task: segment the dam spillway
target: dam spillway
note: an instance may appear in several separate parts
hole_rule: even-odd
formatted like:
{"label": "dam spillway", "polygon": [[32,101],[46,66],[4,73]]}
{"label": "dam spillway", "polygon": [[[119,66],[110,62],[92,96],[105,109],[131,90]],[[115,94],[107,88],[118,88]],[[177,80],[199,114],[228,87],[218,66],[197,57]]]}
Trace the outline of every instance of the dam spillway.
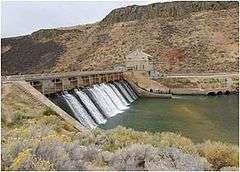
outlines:
{"label": "dam spillway", "polygon": [[131,86],[126,81],[122,81],[116,82],[117,81],[110,83],[106,83],[96,84],[88,87],[82,88],[78,88],[73,90],[61,92],[49,97],[52,101],[75,118],[81,125],[87,128],[92,129],[97,127],[98,125],[106,123],[108,119],[120,113],[129,108],[129,105],[138,98],[137,94]]}

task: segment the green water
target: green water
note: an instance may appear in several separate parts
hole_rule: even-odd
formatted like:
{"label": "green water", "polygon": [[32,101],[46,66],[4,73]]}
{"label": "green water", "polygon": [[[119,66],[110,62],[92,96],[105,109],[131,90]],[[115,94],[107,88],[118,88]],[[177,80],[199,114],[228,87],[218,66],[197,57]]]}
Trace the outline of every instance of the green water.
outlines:
{"label": "green water", "polygon": [[212,140],[238,144],[238,128],[239,110],[238,105],[239,103],[237,95],[231,95],[227,96],[180,96],[173,99],[144,98],[141,98],[131,104],[129,109],[124,112],[113,117],[106,122],[101,128],[108,129],[113,128],[119,125],[134,129],[140,131],[145,131],[158,132],[169,131],[182,134],[183,136],[191,138],[195,142],[201,142],[208,139]]}

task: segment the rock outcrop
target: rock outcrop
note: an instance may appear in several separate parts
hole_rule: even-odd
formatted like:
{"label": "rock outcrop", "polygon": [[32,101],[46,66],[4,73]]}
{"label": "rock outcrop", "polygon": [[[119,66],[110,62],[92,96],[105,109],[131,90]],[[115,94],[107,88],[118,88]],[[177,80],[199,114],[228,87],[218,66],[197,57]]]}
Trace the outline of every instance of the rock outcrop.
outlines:
{"label": "rock outcrop", "polygon": [[179,2],[174,2],[156,3],[149,5],[143,6],[139,6],[135,5],[121,8],[115,9],[108,15],[103,19],[102,23],[106,23],[111,24],[121,22],[125,22],[137,20],[149,19],[158,18],[177,17],[181,17],[189,15],[192,13],[211,10],[222,10],[231,8],[235,8],[239,5],[237,1],[215,1],[217,2],[211,1],[204,1],[200,2],[188,1],[177,1]]}

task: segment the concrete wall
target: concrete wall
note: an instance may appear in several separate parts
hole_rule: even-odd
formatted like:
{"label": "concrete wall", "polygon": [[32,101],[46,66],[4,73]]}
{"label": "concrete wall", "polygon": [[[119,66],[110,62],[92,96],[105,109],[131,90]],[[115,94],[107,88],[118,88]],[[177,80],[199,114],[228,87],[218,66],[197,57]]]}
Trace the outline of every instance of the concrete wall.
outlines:
{"label": "concrete wall", "polygon": [[[140,97],[151,97],[166,98],[170,98],[173,96],[170,94],[168,94],[168,90],[161,85],[157,82],[150,79],[141,72],[125,72],[124,75],[124,79],[125,79],[130,83],[134,90],[138,93]],[[155,90],[160,90],[164,93],[155,92]],[[153,92],[150,92],[151,88]]]}
{"label": "concrete wall", "polygon": [[59,117],[67,122],[79,130],[83,132],[86,132],[90,134],[90,131],[85,128],[76,120],[60,108],[57,106],[46,97],[34,88],[28,83],[24,81],[12,81],[11,83],[15,85],[28,95],[32,97],[34,100],[35,101],[39,102],[52,110],[57,113]]}
{"label": "concrete wall", "polygon": [[206,94],[210,92],[216,92],[220,91],[224,92],[227,91],[234,92],[238,90],[239,86],[239,78],[238,74],[218,74],[214,73],[216,74],[202,75],[175,75],[161,77],[161,78],[157,80],[160,83],[168,87],[173,94]]}
{"label": "concrete wall", "polygon": [[[228,92],[232,92],[234,93],[239,91],[235,89],[239,87],[239,78],[238,74],[214,74],[199,76],[197,75],[193,76],[175,75],[168,76],[164,76],[159,79],[155,80],[150,79],[144,72],[133,71],[131,72],[125,72],[124,75],[125,79],[132,82],[139,87],[143,89],[142,94],[143,96],[147,96],[155,94],[165,94],[188,95],[206,95],[211,92],[213,92],[216,94],[219,92],[225,93]],[[151,90],[153,94],[148,92]]]}
{"label": "concrete wall", "polygon": [[168,93],[169,89],[166,87],[162,85],[158,82],[149,78],[148,74],[146,72],[134,71],[132,72],[125,72],[124,74],[124,78],[129,81],[131,81],[137,85],[138,86],[148,91],[152,90],[154,92],[161,92]]}
{"label": "concrete wall", "polygon": [[140,60],[136,59],[138,60],[132,60],[126,61],[126,69],[130,69],[138,71],[148,71],[153,70],[153,66],[150,64],[148,60]]}
{"label": "concrete wall", "polygon": [[166,99],[165,98],[167,99],[172,98],[172,94],[160,94],[149,92],[150,91],[143,89],[145,88],[141,88],[134,83],[135,82],[129,81],[128,81],[129,83],[132,87],[137,93],[140,97],[145,97],[158,98],[162,98]]}
{"label": "concrete wall", "polygon": [[170,89],[170,93],[174,95],[207,95],[212,92],[213,93],[217,94],[218,92],[222,92],[222,94],[226,94],[224,93],[229,92],[232,93],[236,91],[234,90],[226,89],[226,88],[210,89],[193,89],[187,88],[189,89],[177,88],[173,88],[175,89]]}

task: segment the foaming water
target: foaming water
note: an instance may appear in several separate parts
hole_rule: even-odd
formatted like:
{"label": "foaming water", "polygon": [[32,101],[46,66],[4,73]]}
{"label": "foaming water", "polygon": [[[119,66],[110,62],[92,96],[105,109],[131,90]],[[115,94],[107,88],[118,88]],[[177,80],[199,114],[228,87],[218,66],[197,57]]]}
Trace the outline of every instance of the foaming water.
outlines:
{"label": "foaming water", "polygon": [[[78,120],[80,124],[90,129],[95,128],[99,125],[106,123],[108,119],[114,116],[123,112],[128,109],[130,104],[138,98],[132,95],[137,94],[131,89],[126,87],[127,82],[124,81],[122,82],[107,83],[97,84],[83,89],[83,90],[79,89],[75,89],[70,91],[69,92],[65,91],[59,95],[55,96],[57,100],[53,101],[69,113],[76,119]],[[118,85],[119,89],[116,85]]]}
{"label": "foaming water", "polygon": [[75,90],[76,93],[85,105],[90,112],[92,117],[96,120],[98,124],[103,124],[107,122],[107,121],[97,108],[93,103],[89,97],[88,98],[87,94],[79,90]]}

